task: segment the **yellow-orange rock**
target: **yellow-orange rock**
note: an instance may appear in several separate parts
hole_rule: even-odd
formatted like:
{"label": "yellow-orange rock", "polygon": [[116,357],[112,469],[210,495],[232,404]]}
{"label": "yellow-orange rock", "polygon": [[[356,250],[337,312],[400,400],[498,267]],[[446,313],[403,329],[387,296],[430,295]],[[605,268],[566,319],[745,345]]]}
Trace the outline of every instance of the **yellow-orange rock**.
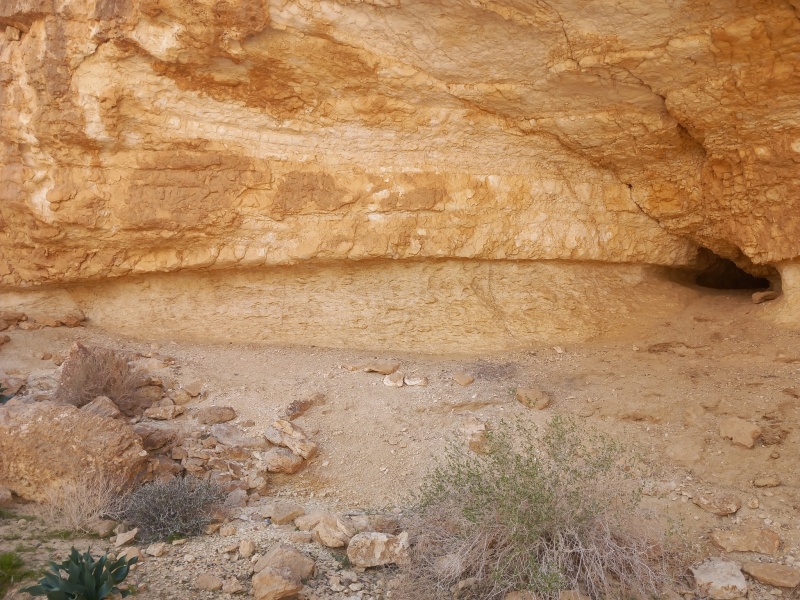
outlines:
{"label": "yellow-orange rock", "polygon": [[[800,323],[800,291],[795,274],[800,256],[800,3],[675,2],[634,0],[614,2],[471,0],[408,3],[397,0],[222,1],[146,0],[11,0],[0,5],[0,23],[19,33],[0,39],[0,284],[8,291],[44,284],[79,284],[74,300],[92,321],[98,316],[87,297],[118,300],[122,288],[85,283],[119,276],[250,267],[282,279],[275,266],[308,263],[332,277],[358,263],[458,260],[489,261],[505,272],[529,261],[583,261],[698,268],[708,259],[705,247],[752,272],[791,280],[783,299],[766,308],[787,322]],[[516,299],[515,312],[543,310],[534,301]],[[151,280],[126,279],[142,293]],[[303,271],[292,274],[291,284],[301,283]]]}
{"label": "yellow-orange rock", "polygon": [[107,477],[122,484],[129,481],[143,470],[146,458],[140,438],[129,425],[116,420],[80,410],[70,405],[41,402],[28,405],[0,408],[0,487],[7,487],[23,499],[41,501],[47,498],[48,490],[63,483],[73,483],[87,476]]}

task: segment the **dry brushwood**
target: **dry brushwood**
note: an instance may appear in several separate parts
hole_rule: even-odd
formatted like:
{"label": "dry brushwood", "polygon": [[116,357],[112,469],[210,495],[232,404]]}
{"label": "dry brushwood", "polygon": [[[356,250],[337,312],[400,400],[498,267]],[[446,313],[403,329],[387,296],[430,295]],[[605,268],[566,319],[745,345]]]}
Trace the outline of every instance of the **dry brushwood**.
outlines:
{"label": "dry brushwood", "polygon": [[63,402],[79,407],[86,405],[98,396],[108,396],[125,414],[130,414],[130,410],[135,401],[136,391],[146,383],[146,374],[132,367],[125,356],[110,349],[99,347],[88,347],[76,342],[63,366],[58,387],[55,394],[56,401]]}
{"label": "dry brushwood", "polygon": [[212,512],[221,506],[225,498],[225,492],[217,485],[208,481],[188,476],[174,478],[168,481],[155,481],[144,485],[130,494],[125,500],[121,516],[125,521],[138,528],[140,537],[146,542],[168,538],[175,535],[192,536],[201,534],[211,521]]}
{"label": "dry brushwood", "polygon": [[64,482],[47,490],[45,500],[40,507],[40,513],[43,520],[51,526],[72,531],[90,532],[93,522],[100,518],[106,517],[115,518],[120,511],[124,486],[121,480],[101,475],[87,474],[74,481]]}
{"label": "dry brushwood", "polygon": [[638,509],[638,491],[630,472],[634,463],[618,445],[603,436],[580,430],[570,420],[552,419],[546,434],[538,436],[527,426],[502,424],[490,437],[490,453],[483,455],[471,453],[454,444],[449,447],[445,462],[430,474],[421,491],[419,504],[405,524],[412,538],[411,559],[402,576],[403,596],[424,600],[450,599],[459,582],[472,581],[470,586],[459,591],[459,599],[501,600],[508,592],[527,590],[542,599],[556,599],[563,590],[580,589],[593,598],[620,598],[640,594],[644,597],[656,595],[669,579],[670,565],[678,558]]}

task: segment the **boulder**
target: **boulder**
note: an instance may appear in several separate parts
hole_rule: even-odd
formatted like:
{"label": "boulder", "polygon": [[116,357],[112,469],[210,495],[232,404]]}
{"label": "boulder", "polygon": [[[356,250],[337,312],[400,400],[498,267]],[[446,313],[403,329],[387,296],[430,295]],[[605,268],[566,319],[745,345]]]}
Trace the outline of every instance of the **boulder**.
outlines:
{"label": "boulder", "polygon": [[404,532],[396,536],[384,533],[374,532],[364,532],[354,535],[350,540],[347,547],[347,555],[351,563],[359,567],[368,567],[381,566],[389,564],[403,564],[407,562],[409,546],[408,534]]}
{"label": "boulder", "polygon": [[253,591],[256,600],[276,600],[291,597],[303,589],[303,581],[313,576],[315,569],[314,561],[290,546],[279,544],[270,549],[266,555],[257,561],[254,567],[255,574],[252,579]]}
{"label": "boulder", "polygon": [[196,417],[199,422],[206,425],[213,425],[227,422],[233,420],[237,416],[235,411],[232,407],[224,406],[209,406],[199,409],[196,414]]}
{"label": "boulder", "polygon": [[46,499],[48,489],[59,484],[77,480],[88,473],[129,482],[145,468],[146,454],[141,439],[130,426],[120,421],[82,411],[73,406],[48,402],[21,405],[13,409],[0,407],[0,486],[6,487],[23,499],[41,501]]}
{"label": "boulder", "polygon": [[734,562],[719,558],[709,558],[699,565],[691,569],[699,592],[713,600],[736,600],[746,596],[748,591],[748,585],[739,567]]}

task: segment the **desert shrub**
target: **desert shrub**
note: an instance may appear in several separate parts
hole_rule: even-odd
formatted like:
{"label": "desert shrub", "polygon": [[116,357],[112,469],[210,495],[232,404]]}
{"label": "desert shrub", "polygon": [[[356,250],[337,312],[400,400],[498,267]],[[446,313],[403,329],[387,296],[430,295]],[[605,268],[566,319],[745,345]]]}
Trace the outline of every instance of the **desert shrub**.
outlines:
{"label": "desert shrub", "polygon": [[119,479],[99,474],[85,474],[76,480],[65,482],[50,488],[45,492],[45,498],[39,507],[39,514],[49,525],[73,531],[89,532],[91,524],[98,519],[107,516],[113,518],[118,515],[122,507],[123,482]]}
{"label": "desert shrub", "polygon": [[15,552],[5,552],[0,554],[0,598],[4,597],[7,590],[15,583],[32,575],[31,571],[25,569],[23,559]]}
{"label": "desert shrub", "polygon": [[121,408],[131,404],[137,390],[146,383],[146,375],[141,371],[132,367],[125,356],[110,349],[99,347],[88,347],[78,343],[73,348],[63,366],[58,387],[55,394],[56,400],[80,407],[88,403],[98,396],[106,396],[115,402]]}
{"label": "desert shrub", "polygon": [[441,464],[430,473],[420,491],[418,503],[406,524],[412,539],[411,557],[403,578],[404,596],[422,599],[452,598],[452,588],[461,582],[459,598],[496,599],[513,590],[527,590],[542,598],[557,598],[560,590],[580,589],[594,598],[623,598],[631,594],[655,594],[665,582],[669,557],[662,539],[648,533],[638,509],[639,494],[634,475],[636,461],[616,442],[597,433],[581,430],[572,420],[555,417],[541,436],[533,426],[502,423],[489,437],[487,454],[475,454],[454,443],[450,445]]}
{"label": "desert shrub", "polygon": [[189,476],[174,478],[168,481],[155,481],[144,485],[129,495],[125,499],[121,515],[124,520],[139,528],[139,535],[146,541],[169,538],[176,535],[191,536],[201,534],[210,522],[213,510],[221,506],[225,498],[225,493],[219,486],[211,482]]}
{"label": "desert shrub", "polygon": [[127,576],[131,566],[139,560],[136,556],[129,559],[123,557],[114,561],[109,560],[107,553],[96,560],[88,552],[81,554],[73,546],[69,558],[60,564],[51,562],[49,571],[36,585],[22,590],[34,596],[45,596],[53,600],[101,600],[113,594],[119,594],[126,598],[131,592],[117,587]]}

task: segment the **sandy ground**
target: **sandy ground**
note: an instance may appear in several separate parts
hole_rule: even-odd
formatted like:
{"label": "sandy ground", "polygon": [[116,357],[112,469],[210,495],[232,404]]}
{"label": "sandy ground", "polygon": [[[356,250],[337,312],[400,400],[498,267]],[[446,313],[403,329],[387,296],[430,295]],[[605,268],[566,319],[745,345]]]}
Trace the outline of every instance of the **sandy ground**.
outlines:
{"label": "sandy ground", "polygon": [[[749,292],[703,290],[684,312],[668,321],[655,321],[618,336],[587,343],[542,346],[511,354],[464,357],[448,356],[377,355],[327,349],[230,345],[190,345],[161,340],[157,343],[110,336],[92,327],[10,331],[12,341],[0,350],[0,372],[7,377],[27,376],[47,383],[57,366],[50,360],[40,360],[43,353],[65,354],[75,340],[174,357],[177,381],[203,380],[205,392],[198,404],[232,405],[251,432],[261,431],[293,401],[321,392],[327,400],[297,420],[321,447],[319,453],[299,475],[274,477],[272,489],[304,501],[322,502],[335,509],[402,507],[450,439],[459,438],[462,425],[473,416],[491,423],[517,416],[543,425],[555,414],[567,414],[624,442],[641,453],[651,470],[648,485],[656,491],[645,499],[666,519],[678,519],[703,546],[711,529],[744,524],[766,524],[783,537],[782,557],[790,563],[800,540],[800,499],[798,481],[800,430],[800,333],[777,328],[758,316],[763,307],[751,304]],[[770,446],[760,441],[750,450],[720,436],[719,423],[730,415],[748,420],[771,432],[788,431],[783,440]],[[400,362],[400,371],[428,378],[426,387],[386,387],[382,376],[353,369],[374,360]],[[734,517],[717,517],[693,505],[690,498],[705,491],[733,492],[745,506]],[[514,399],[519,386],[539,388],[552,396],[552,406],[542,411],[528,409]],[[451,377],[460,370],[476,377],[474,384],[462,388]],[[779,478],[777,487],[754,487],[754,481],[769,475]]]}

